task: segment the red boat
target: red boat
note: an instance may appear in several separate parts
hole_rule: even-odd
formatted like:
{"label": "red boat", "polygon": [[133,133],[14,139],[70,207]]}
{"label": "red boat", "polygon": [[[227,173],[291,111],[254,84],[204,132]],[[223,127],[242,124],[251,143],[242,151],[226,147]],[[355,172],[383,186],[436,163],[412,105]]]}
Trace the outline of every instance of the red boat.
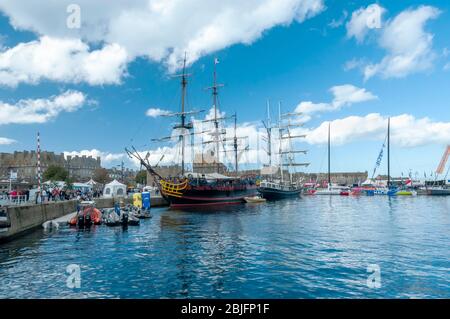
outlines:
{"label": "red boat", "polygon": [[80,211],[69,221],[69,225],[73,226],[84,227],[88,227],[92,225],[92,224],[96,225],[100,225],[102,220],[102,213],[98,209],[94,207],[95,203],[91,202],[82,202]]}

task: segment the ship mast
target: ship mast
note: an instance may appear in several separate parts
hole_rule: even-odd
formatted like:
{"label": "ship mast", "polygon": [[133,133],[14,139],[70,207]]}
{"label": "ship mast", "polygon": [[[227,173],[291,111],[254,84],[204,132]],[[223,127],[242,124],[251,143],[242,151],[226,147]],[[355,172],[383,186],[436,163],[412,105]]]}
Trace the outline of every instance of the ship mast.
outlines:
{"label": "ship mast", "polygon": [[[281,114],[281,101],[279,104],[279,132],[280,146],[279,150],[280,158],[281,182],[285,181],[284,180],[283,169],[284,165],[288,167],[289,179],[290,184],[293,184],[293,176],[292,171],[293,167],[297,167],[301,166],[305,167],[309,166],[309,163],[294,163],[295,156],[294,154],[298,153],[307,154],[307,150],[293,150],[292,139],[297,138],[305,138],[307,135],[291,135],[291,128],[296,127],[300,127],[304,125],[300,123],[291,123],[291,117],[300,116],[303,114],[298,112]],[[282,141],[285,139],[289,139],[288,143],[289,149],[283,152],[283,148]],[[288,163],[284,164],[283,161],[283,155],[287,155]],[[287,125],[283,125],[283,119],[287,118]],[[283,133],[283,130],[287,132],[286,137]]]}
{"label": "ship mast", "polygon": [[181,103],[180,124],[175,126],[174,125],[174,129],[180,129],[179,139],[181,146],[181,155],[182,159],[181,170],[182,177],[185,173],[185,130],[189,130],[193,128],[192,123],[186,123],[186,114],[185,110],[186,96],[186,91],[188,82],[187,81],[187,77],[191,75],[186,73],[186,65],[187,57],[185,52],[185,56],[183,62],[183,70],[181,75],[177,75],[174,77],[180,77],[181,79],[182,90]]}
{"label": "ship mast", "polygon": [[238,175],[238,147],[237,128],[237,114],[235,111],[234,118],[234,142],[233,144],[234,148],[235,162],[235,170],[236,178]]}
{"label": "ship mast", "polygon": [[214,135],[215,147],[215,152],[217,164],[217,173],[219,173],[220,169],[220,140],[219,135],[220,137],[219,127],[218,108],[217,104],[218,102],[218,96],[219,92],[218,89],[224,85],[222,84],[217,84],[217,74],[216,67],[218,63],[219,63],[217,58],[216,57],[214,61],[213,82],[213,86],[208,88],[206,88],[212,90],[213,101],[214,113],[214,118],[213,120],[215,132],[213,133]]}
{"label": "ship mast", "polygon": [[281,119],[281,103],[280,101],[278,106],[279,116],[278,124],[279,138],[279,154],[280,168],[281,178],[281,182],[282,184],[284,180],[283,167],[283,162],[282,143],[282,138],[283,132],[282,134]]}
{"label": "ship mast", "polygon": [[267,102],[267,123],[266,128],[268,136],[268,151],[269,163],[269,167],[273,166],[272,165],[272,153],[271,132],[272,128],[271,125],[270,108],[269,99]]}
{"label": "ship mast", "polygon": [[389,189],[391,183],[390,170],[390,118],[388,118],[388,129],[387,146],[387,161],[388,178],[387,185]]}
{"label": "ship mast", "polygon": [[331,122],[329,122],[328,131],[328,187],[330,190],[331,184]]}
{"label": "ship mast", "polygon": [[262,123],[266,131],[267,135],[267,137],[266,138],[263,134],[263,140],[267,142],[267,150],[264,149],[266,152],[268,156],[269,161],[268,166],[270,173],[271,179],[273,174],[272,169],[272,129],[273,129],[271,120],[270,111],[270,104],[268,99],[267,101],[267,118],[265,122],[263,119]]}

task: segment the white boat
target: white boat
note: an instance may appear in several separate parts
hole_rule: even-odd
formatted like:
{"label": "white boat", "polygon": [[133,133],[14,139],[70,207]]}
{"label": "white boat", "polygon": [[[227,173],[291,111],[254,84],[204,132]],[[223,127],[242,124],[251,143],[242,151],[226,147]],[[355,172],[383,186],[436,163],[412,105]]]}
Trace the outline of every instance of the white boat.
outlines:
{"label": "white boat", "polygon": [[326,189],[319,189],[313,194],[318,195],[348,195],[350,192],[350,188],[345,186],[335,186],[331,185]]}
{"label": "white boat", "polygon": [[244,197],[244,200],[248,203],[259,203],[266,202],[266,199],[259,196],[255,196],[251,197]]}

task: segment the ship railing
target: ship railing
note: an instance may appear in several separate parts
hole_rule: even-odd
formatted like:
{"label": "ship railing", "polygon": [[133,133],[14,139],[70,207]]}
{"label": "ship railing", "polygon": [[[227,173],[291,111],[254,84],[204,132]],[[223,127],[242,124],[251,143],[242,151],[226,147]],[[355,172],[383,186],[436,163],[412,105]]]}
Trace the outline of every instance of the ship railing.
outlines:
{"label": "ship railing", "polygon": [[165,193],[173,195],[182,195],[181,191],[187,188],[188,183],[186,179],[183,183],[175,183],[162,180],[160,182],[162,189]]}

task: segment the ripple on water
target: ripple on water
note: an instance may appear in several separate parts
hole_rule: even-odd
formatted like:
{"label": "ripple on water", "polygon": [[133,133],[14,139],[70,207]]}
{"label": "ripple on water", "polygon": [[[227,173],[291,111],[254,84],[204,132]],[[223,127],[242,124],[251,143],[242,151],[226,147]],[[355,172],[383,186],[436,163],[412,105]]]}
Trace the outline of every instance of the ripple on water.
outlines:
{"label": "ripple on water", "polygon": [[[154,219],[142,221],[141,227],[117,228],[97,227],[84,231],[64,227],[55,233],[45,233],[39,230],[10,243],[0,246],[0,298],[217,298],[385,298],[450,297],[450,199],[423,197],[411,198],[361,197],[304,197],[300,199],[262,204],[221,208],[217,211],[172,211],[165,209],[154,209]],[[75,263],[81,267],[81,289],[68,289],[66,267]],[[382,286],[379,290],[367,287],[367,267],[371,264],[380,265]]]}

